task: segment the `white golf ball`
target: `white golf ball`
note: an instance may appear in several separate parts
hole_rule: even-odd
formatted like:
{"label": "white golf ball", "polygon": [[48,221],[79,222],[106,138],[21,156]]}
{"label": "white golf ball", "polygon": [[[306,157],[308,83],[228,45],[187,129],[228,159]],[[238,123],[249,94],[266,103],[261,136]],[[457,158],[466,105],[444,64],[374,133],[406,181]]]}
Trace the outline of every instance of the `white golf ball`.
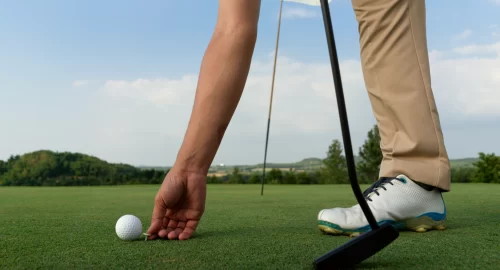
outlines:
{"label": "white golf ball", "polygon": [[117,222],[115,228],[116,233],[117,235],[120,239],[129,241],[138,239],[142,234],[142,224],[139,218],[133,215],[125,215],[121,217],[120,217]]}

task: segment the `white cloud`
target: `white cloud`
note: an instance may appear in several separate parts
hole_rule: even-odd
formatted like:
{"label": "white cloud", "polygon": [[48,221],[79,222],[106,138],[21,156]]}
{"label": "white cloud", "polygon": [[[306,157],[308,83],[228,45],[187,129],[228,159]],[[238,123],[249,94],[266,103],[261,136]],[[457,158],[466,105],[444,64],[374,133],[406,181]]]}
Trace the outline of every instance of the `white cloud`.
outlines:
{"label": "white cloud", "polygon": [[88,81],[86,80],[77,80],[75,81],[71,84],[75,87],[80,87],[84,86],[88,84]]}
{"label": "white cloud", "polygon": [[486,54],[488,53],[493,54],[500,55],[500,42],[495,43],[483,45],[473,44],[461,47],[455,48],[454,47],[453,52],[465,55],[473,56],[476,55]]}
{"label": "white cloud", "polygon": [[453,49],[452,53],[433,54],[431,58],[431,64],[433,79],[433,88],[439,90],[438,94],[441,101],[446,108],[446,113],[458,113],[457,116],[492,116],[500,117],[500,43],[485,45],[470,45]]}
{"label": "white cloud", "polygon": [[313,11],[309,9],[293,7],[291,8],[283,8],[282,18],[310,18],[315,17],[320,15],[320,13]]}
{"label": "white cloud", "polygon": [[[302,63],[286,57],[279,57],[276,76],[272,118],[277,132],[318,132],[331,131],[335,129],[332,124],[336,116],[335,94],[330,67],[329,63]],[[139,79],[131,81],[109,81],[104,84],[103,89],[108,95],[126,102],[142,102],[162,108],[176,108],[184,114],[188,113],[191,108],[187,103],[192,103],[198,76],[190,75],[177,79]],[[264,120],[268,110],[272,71],[272,58],[267,61],[255,61],[252,65],[251,70],[244,93],[236,113],[238,117],[242,117],[256,124]],[[368,100],[363,88],[361,68],[358,61],[344,61],[342,65],[344,87],[350,91],[345,96],[353,103],[359,104],[352,108],[356,111],[366,107]],[[247,127],[246,132],[253,132],[253,128],[248,126],[246,121],[241,125]],[[234,121],[237,126],[238,121]]]}
{"label": "white cloud", "polygon": [[498,24],[493,24],[488,28],[490,28],[492,32],[492,36],[493,38],[497,38],[500,37],[500,26],[499,28]]}
{"label": "white cloud", "polygon": [[186,98],[186,95],[192,95],[196,86],[197,77],[193,75],[186,75],[177,80],[164,78],[154,79],[144,79],[140,78],[133,81],[115,80],[110,80],[104,83],[103,89],[109,93],[109,95],[116,97],[124,97],[136,100],[142,100],[159,106],[172,105],[182,101],[182,98]]}
{"label": "white cloud", "polygon": [[[451,51],[430,51],[433,87],[440,90],[436,94],[446,98],[442,100],[443,106],[453,107],[457,104],[462,104],[456,113],[465,114],[500,113],[500,106],[494,106],[493,101],[500,101],[500,42],[486,45],[469,45],[455,48]],[[333,129],[326,124],[333,118],[321,119],[323,113],[335,113],[335,92],[329,63],[303,63],[287,57],[279,56],[276,75],[273,119],[291,129],[296,128],[302,131],[329,131]],[[198,77],[194,74],[184,76],[179,79],[139,79],[131,81],[107,81],[102,88],[111,96],[137,102],[141,101],[160,107],[186,107],[185,102],[190,102],[194,95]],[[273,63],[271,57],[265,61],[253,61],[242,100],[238,108],[239,112],[253,118],[267,110],[268,106]],[[356,60],[349,60],[341,63],[343,82],[347,98],[355,101],[351,107],[355,111],[363,110],[372,113],[368,110],[364,110],[368,101],[364,85],[360,62]],[[297,114],[300,110],[309,106],[310,110]],[[313,117],[316,121],[307,121]]]}
{"label": "white cloud", "polygon": [[453,39],[457,41],[464,40],[471,36],[472,32],[473,31],[469,29],[465,29],[464,31],[456,35]]}
{"label": "white cloud", "polygon": [[496,4],[500,5],[500,0],[489,0],[490,3]]}
{"label": "white cloud", "polygon": [[[109,147],[119,149],[127,148],[131,151],[143,152],[142,163],[146,163],[154,156],[161,160],[168,159],[167,164],[172,164],[188,123],[196,88],[197,74],[175,78],[140,79],[105,82],[103,92],[109,101],[102,104],[95,135]],[[322,156],[333,138],[342,139],[331,71],[328,61],[317,63],[305,63],[286,57],[279,57],[278,61],[270,137],[269,161],[293,161],[309,156]],[[477,134],[463,132],[465,123],[477,125],[482,121],[497,121],[500,117],[500,43],[485,45],[470,45],[447,51],[430,51],[432,83],[441,119],[445,119],[444,125],[454,132],[445,134],[451,147],[450,154],[459,153],[464,149],[463,140],[473,140]],[[263,153],[270,92],[273,60],[270,54],[266,60],[253,62],[244,93],[215,160],[216,163],[246,163],[259,162]],[[360,62],[354,59],[340,63],[354,151],[362,144],[369,129],[375,123],[368,97],[364,85]],[[481,148],[476,145],[466,149],[475,153]],[[487,126],[499,125],[499,123],[488,122]]]}
{"label": "white cloud", "polygon": [[[108,81],[102,87],[102,95],[99,99],[103,101],[95,111],[97,115],[94,132],[99,145],[106,145],[108,150],[119,151],[126,149],[137,153],[135,159],[140,160],[142,164],[156,164],[149,160],[168,160],[166,164],[172,163],[183,137],[190,115],[196,88],[197,76],[189,75],[181,78],[145,79],[122,81]],[[310,156],[322,156],[333,138],[341,139],[341,135],[332,77],[328,62],[322,63],[303,63],[281,56],[278,60],[270,136],[269,160],[285,161],[299,159]],[[273,58],[269,57],[264,61],[254,61],[242,98],[229,127],[215,161],[217,163],[247,163],[258,162],[263,154],[271,85]],[[360,66],[358,61],[347,61],[342,63],[343,79],[348,110],[351,117],[351,131],[358,142],[362,141],[368,130],[374,122],[367,96],[364,90]],[[97,149],[96,154],[110,160],[120,160],[120,156],[107,156],[104,149]],[[362,120],[354,121],[354,115]],[[309,140],[315,140],[310,145]]]}

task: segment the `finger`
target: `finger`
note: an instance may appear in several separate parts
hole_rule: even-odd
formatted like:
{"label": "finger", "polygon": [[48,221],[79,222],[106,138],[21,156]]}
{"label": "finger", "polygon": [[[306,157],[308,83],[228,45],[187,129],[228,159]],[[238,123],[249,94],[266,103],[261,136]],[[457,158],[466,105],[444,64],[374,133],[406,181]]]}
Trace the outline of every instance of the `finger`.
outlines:
{"label": "finger", "polygon": [[[162,228],[159,233],[158,233],[161,238],[166,238],[167,234],[172,230],[168,229],[169,224],[172,220],[172,209],[167,209],[165,216],[164,222],[163,223]],[[175,227],[177,225],[174,225],[174,229]],[[173,217],[174,219],[176,218],[174,217]],[[165,232],[166,230],[166,234]]]}
{"label": "finger", "polygon": [[177,239],[180,234],[184,230],[186,223],[184,222],[178,222],[177,227],[174,231],[173,231],[168,234],[168,238],[172,240],[173,239]]}
{"label": "finger", "polygon": [[170,220],[170,222],[168,224],[167,228],[173,230],[178,227],[179,222],[176,220]]}
{"label": "finger", "polygon": [[149,234],[148,239],[152,240],[157,238],[158,234],[162,227],[164,220],[166,211],[166,207],[162,199],[162,198],[157,195],[155,198],[154,207],[151,220],[151,224],[148,230],[147,229],[147,234]]}
{"label": "finger", "polygon": [[199,220],[189,220],[186,224],[184,229],[182,233],[180,233],[179,238],[179,240],[188,240],[194,233],[198,225]]}
{"label": "finger", "polygon": [[170,221],[170,219],[169,219],[167,214],[166,214],[163,220],[162,226],[162,230],[163,229],[167,228]]}
{"label": "finger", "polygon": [[170,220],[167,224],[159,233],[159,235],[162,239],[167,238],[168,234],[176,228],[177,228],[178,224],[179,223],[175,220]]}
{"label": "finger", "polygon": [[168,225],[171,221],[166,215],[163,221],[162,227],[158,233],[158,237],[164,239],[165,239],[168,233],[166,233],[167,227]]}

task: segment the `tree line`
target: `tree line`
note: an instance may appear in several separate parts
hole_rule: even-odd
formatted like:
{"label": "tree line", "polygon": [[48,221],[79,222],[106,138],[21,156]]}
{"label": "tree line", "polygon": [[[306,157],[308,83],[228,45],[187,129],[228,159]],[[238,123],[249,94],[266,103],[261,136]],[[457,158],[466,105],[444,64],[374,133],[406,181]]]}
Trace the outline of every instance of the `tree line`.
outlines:
{"label": "tree line", "polygon": [[84,186],[132,184],[158,184],[162,182],[166,173],[165,171],[151,169],[143,170],[127,164],[114,164],[106,162],[95,157],[78,153],[57,153],[50,151],[42,150],[22,155],[11,156],[7,161],[0,161],[0,185],[5,186]]}
{"label": "tree line", "polygon": [[[318,170],[312,172],[296,171],[291,168],[287,170],[276,168],[270,169],[265,175],[264,183],[271,184],[348,184],[349,180],[346,161],[340,140],[333,140],[326,153],[326,158],[322,160],[323,166]],[[472,163],[472,166],[452,166],[451,171],[451,181],[461,183],[500,183],[500,156],[496,156],[494,153],[488,154],[480,152],[477,162]],[[372,183],[378,179],[380,166],[383,157],[380,147],[380,136],[378,128],[375,124],[372,129],[368,131],[367,138],[363,145],[359,148],[358,159],[356,163],[356,172],[359,183],[367,184]],[[261,183],[263,172],[255,172],[251,174],[244,174],[240,173],[238,168],[234,168],[232,173],[227,175],[218,177],[214,176],[208,178],[208,183],[236,183],[240,184],[249,183]]]}
{"label": "tree line", "polygon": [[[320,170],[310,172],[304,171],[296,171],[292,169],[286,170],[274,168],[266,172],[265,179],[265,184],[348,184],[349,180],[347,172],[342,173],[342,176],[337,178],[332,177],[328,172]],[[491,169],[479,170],[474,167],[459,167],[451,169],[451,181],[458,183],[500,183],[498,176],[500,174],[493,174]],[[249,174],[241,173],[238,168],[234,168],[230,174],[219,176],[207,176],[207,183],[214,184],[260,184],[263,176],[263,172],[254,172]],[[370,184],[378,179],[363,177],[357,169],[358,182],[362,184]],[[479,161],[480,164],[484,164],[483,161]]]}
{"label": "tree line", "polygon": [[[6,161],[0,161],[0,186],[77,186],[100,185],[147,184],[160,184],[169,170],[153,169],[141,169],[130,165],[109,163],[95,157],[78,153],[64,152],[60,153],[44,150],[21,155],[12,156]],[[312,171],[297,171],[293,168],[284,169],[274,168],[266,172],[264,182],[268,184],[344,184],[349,183],[346,161],[340,140],[333,140],[329,146],[320,168]],[[479,153],[478,160],[470,166],[452,166],[451,173],[452,182],[469,183],[500,183],[500,157],[493,154]],[[382,154],[380,147],[380,136],[376,124],[368,133],[364,144],[360,147],[356,164],[356,171],[359,183],[371,183],[377,180]],[[207,183],[214,184],[254,184],[261,183],[263,172],[243,173],[236,166],[231,173],[221,176],[207,176]]]}

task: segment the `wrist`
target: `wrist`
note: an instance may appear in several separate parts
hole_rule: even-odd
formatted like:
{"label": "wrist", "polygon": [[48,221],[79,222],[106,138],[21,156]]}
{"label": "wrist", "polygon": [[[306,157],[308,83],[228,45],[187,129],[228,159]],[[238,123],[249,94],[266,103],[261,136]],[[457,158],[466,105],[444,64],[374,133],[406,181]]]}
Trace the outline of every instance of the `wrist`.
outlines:
{"label": "wrist", "polygon": [[208,128],[205,128],[202,133],[197,130],[188,130],[188,131],[179,151],[176,158],[175,165],[180,169],[187,172],[206,175],[217,152],[222,136],[222,135],[215,131]]}
{"label": "wrist", "polygon": [[188,174],[195,175],[201,175],[206,176],[208,173],[209,167],[193,164],[189,162],[182,161],[178,159],[174,164],[175,165],[171,168],[180,173],[182,173],[188,175]]}
{"label": "wrist", "polygon": [[169,170],[168,174],[167,174],[169,179],[177,179],[183,182],[184,182],[187,186],[188,182],[195,185],[204,185],[206,184],[207,174],[198,169],[197,170],[190,168],[185,167],[176,162],[173,167]]}
{"label": "wrist", "polygon": [[206,156],[200,156],[200,153],[195,153],[195,151],[186,151],[181,148],[175,162],[174,167],[183,172],[190,174],[202,175],[207,176],[210,167],[212,159]]}

